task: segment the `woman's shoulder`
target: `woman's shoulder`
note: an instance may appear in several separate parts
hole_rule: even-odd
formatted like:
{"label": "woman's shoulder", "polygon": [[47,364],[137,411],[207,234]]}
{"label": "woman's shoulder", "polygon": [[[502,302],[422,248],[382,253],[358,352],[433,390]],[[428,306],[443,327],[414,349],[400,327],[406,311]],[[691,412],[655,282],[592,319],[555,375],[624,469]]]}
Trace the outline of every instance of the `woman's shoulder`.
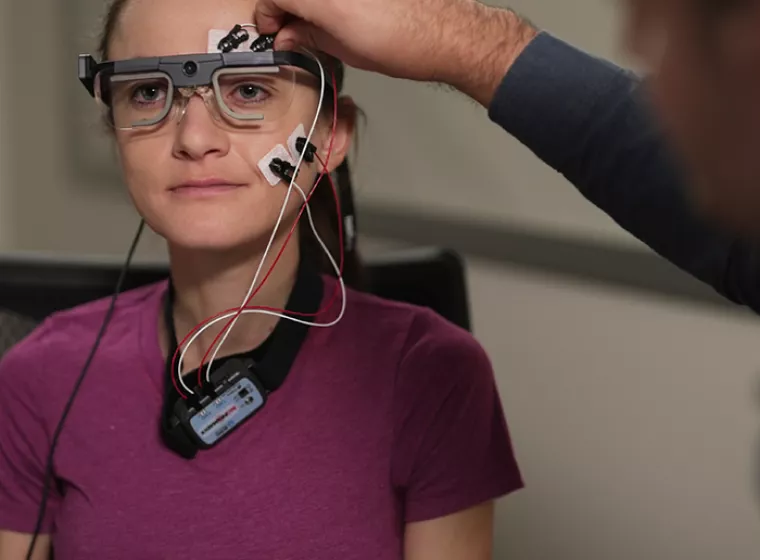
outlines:
{"label": "woman's shoulder", "polygon": [[376,340],[379,338],[399,341],[401,358],[439,362],[453,359],[457,362],[464,360],[474,363],[485,364],[488,360],[485,350],[472,333],[448,320],[430,308],[405,302],[387,299],[365,292],[349,290],[347,294],[347,306],[351,329],[356,333],[364,332]]}
{"label": "woman's shoulder", "polygon": [[[95,340],[111,305],[112,297],[108,296],[53,313],[47,317],[28,334],[5,353],[0,361],[0,382],[7,380],[7,376],[14,376],[20,371],[26,372],[25,376],[33,373],[35,369],[34,364],[43,362],[48,364],[65,363],[64,357],[74,354],[79,354],[83,346],[91,347]],[[135,322],[140,314],[159,297],[163,294],[167,283],[163,281],[123,292],[117,299],[113,315],[108,327],[108,333],[121,335],[125,332],[135,331]]]}
{"label": "woman's shoulder", "polygon": [[522,478],[514,453],[492,364],[485,349],[471,332],[449,321],[430,308],[389,300],[361,292],[350,292],[347,299],[348,319],[344,332],[362,348],[353,354],[367,360],[373,374],[370,378],[375,385],[389,383],[391,388],[387,393],[376,391],[371,396],[390,395],[390,406],[374,406],[379,410],[389,410],[392,437],[391,456],[391,479],[395,488],[403,489],[405,522],[414,522],[443,517],[500,497],[522,487]]}

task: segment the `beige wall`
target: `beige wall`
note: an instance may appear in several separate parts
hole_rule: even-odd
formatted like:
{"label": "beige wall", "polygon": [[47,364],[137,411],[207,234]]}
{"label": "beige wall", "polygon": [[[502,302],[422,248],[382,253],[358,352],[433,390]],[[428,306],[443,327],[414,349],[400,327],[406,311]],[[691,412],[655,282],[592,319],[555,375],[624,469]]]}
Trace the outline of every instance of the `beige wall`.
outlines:
{"label": "beige wall", "polygon": [[8,200],[10,192],[5,186],[10,182],[10,171],[8,167],[8,150],[3,148],[9,145],[10,139],[10,129],[6,121],[10,110],[8,102],[8,97],[1,86],[3,82],[2,77],[7,76],[10,54],[8,36],[6,30],[9,24],[10,5],[6,2],[0,2],[0,248],[5,248],[12,245],[11,232],[13,228],[12,215],[12,203]]}
{"label": "beige wall", "polygon": [[[758,327],[752,318],[696,308],[472,261],[468,266],[476,333],[492,355],[528,488],[500,506],[497,533],[498,558],[525,560],[712,560],[760,558],[757,503],[753,500],[753,455],[757,449],[758,405],[754,397],[760,360],[754,350]],[[627,244],[632,241],[553,173],[486,120],[482,110],[453,94],[423,86],[354,73],[348,86],[369,114],[369,128],[364,137],[359,170],[362,200],[410,206],[426,212],[454,213]],[[76,1],[42,3],[4,0],[0,6],[3,27],[0,74],[0,247],[65,254],[122,256],[138,221],[121,189],[67,165],[67,144],[77,141],[65,103],[56,103],[57,93],[71,87],[83,97],[75,78],[75,52],[66,52],[69,36],[63,15]],[[518,0],[513,5],[559,35],[597,53],[616,57],[617,13],[609,0]],[[10,66],[10,44],[31,29],[35,40],[20,50],[28,64]],[[162,258],[161,242],[150,236],[142,245],[142,258]],[[405,95],[403,103],[391,100],[399,92]],[[473,134],[480,140],[474,144],[464,138]]]}
{"label": "beige wall", "polygon": [[[3,123],[11,132],[5,131],[1,149],[5,170],[2,199],[10,206],[12,248],[16,250],[120,256],[126,252],[139,221],[121,187],[92,176],[88,170],[74,167],[68,159],[69,149],[79,136],[72,125],[78,117],[71,116],[87,98],[87,93],[77,80],[77,45],[83,43],[68,26],[77,21],[73,15],[77,1],[58,2],[54,0],[31,3],[20,0],[2,0],[11,17],[3,20],[7,28],[3,38],[13,46],[23,44],[23,48],[16,47],[6,54],[5,74],[0,75],[4,106]],[[163,244],[153,235],[145,235],[138,258],[151,259],[163,257]],[[91,134],[97,140],[96,147],[105,146],[104,153],[109,153],[109,140],[101,130],[93,127]],[[91,6],[103,6],[99,0],[87,0]],[[94,105],[88,104],[88,116],[94,115]],[[24,38],[31,33],[32,39]]]}
{"label": "beige wall", "polygon": [[755,457],[760,450],[757,340],[760,333],[754,317],[738,318],[668,302],[474,262],[469,269],[476,333],[491,353],[528,488],[500,506],[497,558],[521,560],[740,560],[760,557],[760,480]]}
{"label": "beige wall", "polygon": [[[751,314],[683,304],[671,300],[507,267],[470,258],[467,268],[475,334],[490,354],[527,488],[498,504],[495,558],[507,560],[740,560],[760,557],[760,538],[760,364],[756,350],[760,324]],[[372,241],[369,250],[393,250],[400,245]]]}

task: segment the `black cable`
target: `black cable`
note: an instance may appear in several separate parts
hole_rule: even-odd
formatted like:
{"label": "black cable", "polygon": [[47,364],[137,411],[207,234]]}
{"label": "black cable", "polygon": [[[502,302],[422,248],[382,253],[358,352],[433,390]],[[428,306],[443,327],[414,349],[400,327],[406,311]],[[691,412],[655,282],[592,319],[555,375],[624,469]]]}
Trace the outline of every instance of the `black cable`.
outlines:
{"label": "black cable", "polygon": [[43,495],[39,508],[37,520],[32,540],[27,553],[26,560],[31,560],[35,544],[40,532],[45,513],[49,495],[50,479],[53,473],[53,459],[55,450],[66,419],[74,403],[76,397],[113,315],[117,299],[122,289],[126,276],[145,224],[144,220],[141,220],[125,261],[122,267],[118,281],[108,309],[89,355],[72,390],[53,436],[47,458],[43,487]]}

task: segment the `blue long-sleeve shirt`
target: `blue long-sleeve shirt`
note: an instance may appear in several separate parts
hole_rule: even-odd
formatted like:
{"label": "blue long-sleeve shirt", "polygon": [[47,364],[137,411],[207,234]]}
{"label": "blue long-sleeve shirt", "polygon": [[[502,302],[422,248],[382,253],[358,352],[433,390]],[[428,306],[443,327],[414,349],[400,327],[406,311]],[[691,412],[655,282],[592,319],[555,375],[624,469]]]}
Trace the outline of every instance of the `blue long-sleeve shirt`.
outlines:
{"label": "blue long-sleeve shirt", "polygon": [[760,312],[760,247],[727,235],[698,214],[689,201],[685,183],[641,91],[641,81],[633,74],[606,61],[592,56],[544,32],[527,47],[503,79],[489,108],[490,118],[534,152],[539,158],[564,176],[588,199],[625,229],[669,261],[712,287],[731,301],[748,306],[755,312]]}

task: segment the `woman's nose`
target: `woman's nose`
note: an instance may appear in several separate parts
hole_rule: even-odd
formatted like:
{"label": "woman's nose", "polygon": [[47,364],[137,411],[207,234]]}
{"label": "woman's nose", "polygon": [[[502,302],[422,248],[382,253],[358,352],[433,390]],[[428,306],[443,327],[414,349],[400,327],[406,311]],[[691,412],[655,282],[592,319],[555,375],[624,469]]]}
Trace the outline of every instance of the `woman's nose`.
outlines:
{"label": "woman's nose", "polygon": [[199,160],[209,155],[224,156],[229,150],[229,137],[217,124],[206,102],[200,95],[192,95],[185,103],[178,116],[178,121],[175,139],[174,152],[175,156],[185,159]]}

